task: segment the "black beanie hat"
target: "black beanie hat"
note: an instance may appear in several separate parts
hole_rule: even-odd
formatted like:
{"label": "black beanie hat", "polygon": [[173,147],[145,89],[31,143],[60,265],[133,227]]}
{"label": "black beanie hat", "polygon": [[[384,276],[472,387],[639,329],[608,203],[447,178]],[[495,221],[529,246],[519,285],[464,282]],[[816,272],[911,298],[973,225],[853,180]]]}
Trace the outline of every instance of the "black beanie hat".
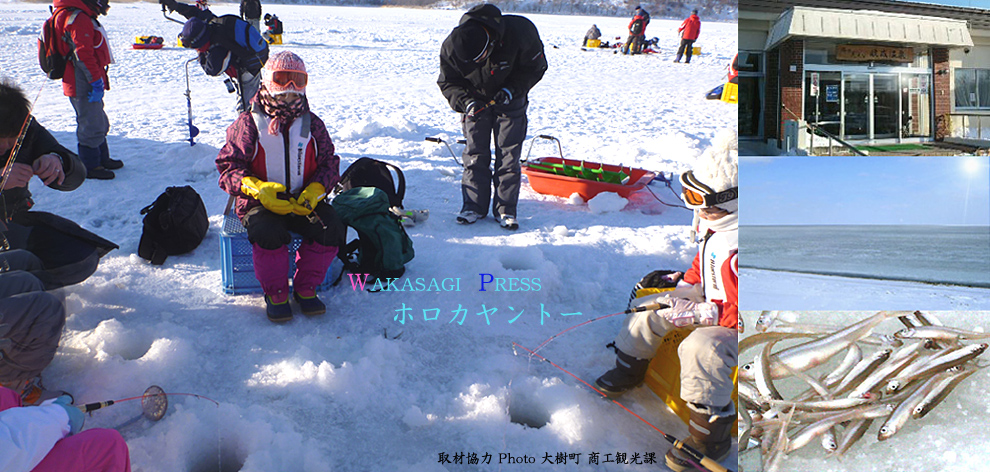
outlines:
{"label": "black beanie hat", "polygon": [[458,59],[464,62],[472,62],[484,53],[491,39],[489,33],[481,24],[476,21],[469,21],[460,25],[453,30],[451,34],[451,39],[454,52]]}
{"label": "black beanie hat", "polygon": [[207,27],[206,23],[197,17],[194,17],[186,22],[181,33],[183,46],[189,48],[197,49],[205,44],[208,40]]}

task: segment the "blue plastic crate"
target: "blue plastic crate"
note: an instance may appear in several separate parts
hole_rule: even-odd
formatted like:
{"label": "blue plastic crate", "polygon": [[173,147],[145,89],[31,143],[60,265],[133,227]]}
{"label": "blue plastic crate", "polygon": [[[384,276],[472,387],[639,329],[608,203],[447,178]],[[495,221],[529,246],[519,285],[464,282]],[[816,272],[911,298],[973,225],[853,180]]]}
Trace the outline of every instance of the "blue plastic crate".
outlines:
{"label": "blue plastic crate", "polygon": [[[262,289],[254,274],[252,252],[252,245],[248,240],[246,230],[235,215],[228,213],[224,215],[220,238],[220,244],[222,263],[222,283],[225,294],[239,294],[262,293]],[[293,234],[293,239],[289,246],[289,271],[286,277],[290,277],[294,274],[296,252],[303,239],[298,235]],[[317,287],[318,292],[326,291],[331,285],[334,279],[334,274],[342,271],[342,265],[339,260],[335,259],[322,284]]]}

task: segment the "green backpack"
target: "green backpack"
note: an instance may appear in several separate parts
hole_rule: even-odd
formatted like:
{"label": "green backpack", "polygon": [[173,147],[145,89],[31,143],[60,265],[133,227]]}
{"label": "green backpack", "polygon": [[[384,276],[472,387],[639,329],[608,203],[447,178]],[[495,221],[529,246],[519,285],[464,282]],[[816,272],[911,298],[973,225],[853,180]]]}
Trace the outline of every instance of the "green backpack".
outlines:
{"label": "green backpack", "polygon": [[397,218],[389,209],[390,203],[386,192],[374,187],[354,187],[338,194],[332,201],[332,205],[343,223],[357,231],[359,238],[350,242],[338,253],[338,257],[344,262],[345,270],[353,274],[369,274],[369,282],[375,279],[398,278],[405,272],[404,264],[408,263],[415,255],[412,242]]}

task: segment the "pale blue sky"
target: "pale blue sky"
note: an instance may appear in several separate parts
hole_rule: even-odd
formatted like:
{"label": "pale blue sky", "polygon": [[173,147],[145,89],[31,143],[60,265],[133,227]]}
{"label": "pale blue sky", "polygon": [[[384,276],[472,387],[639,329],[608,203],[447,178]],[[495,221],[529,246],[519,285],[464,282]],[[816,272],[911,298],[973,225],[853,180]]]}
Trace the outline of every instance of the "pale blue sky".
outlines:
{"label": "pale blue sky", "polygon": [[741,157],[739,166],[740,184],[740,223],[744,225],[835,224],[973,225],[990,226],[990,158],[986,157]]}
{"label": "pale blue sky", "polygon": [[990,9],[990,0],[907,0],[922,3],[927,3],[952,6],[958,6],[978,8],[986,9]]}

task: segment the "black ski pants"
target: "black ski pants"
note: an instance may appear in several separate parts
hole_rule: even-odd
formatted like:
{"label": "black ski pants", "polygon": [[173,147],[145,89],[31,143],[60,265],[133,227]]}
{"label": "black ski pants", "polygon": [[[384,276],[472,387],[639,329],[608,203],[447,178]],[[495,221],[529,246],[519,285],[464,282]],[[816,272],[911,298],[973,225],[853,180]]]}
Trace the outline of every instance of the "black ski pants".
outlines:
{"label": "black ski pants", "polygon": [[249,241],[258,245],[264,249],[272,250],[291,243],[293,235],[289,232],[299,234],[306,241],[314,241],[318,244],[325,246],[343,246],[346,236],[346,228],[341,222],[332,206],[324,202],[320,202],[314,210],[319,219],[293,214],[279,215],[259,206],[250,209],[242,219],[242,223],[247,231]]}
{"label": "black ski pants", "polygon": [[679,46],[676,57],[675,61],[680,62],[682,55],[686,55],[685,63],[690,63],[692,55],[693,49],[693,44],[696,40],[682,39]]}
{"label": "black ski pants", "polygon": [[[472,117],[463,116],[463,133],[467,142],[463,155],[462,195],[463,199],[462,211],[473,211],[485,217],[491,204],[493,217],[508,216],[515,217],[521,182],[521,158],[522,146],[526,136],[528,123],[526,112],[528,107],[528,97],[515,97],[507,106],[490,106]],[[494,172],[490,167],[492,160],[491,145],[495,137],[495,149]]]}

